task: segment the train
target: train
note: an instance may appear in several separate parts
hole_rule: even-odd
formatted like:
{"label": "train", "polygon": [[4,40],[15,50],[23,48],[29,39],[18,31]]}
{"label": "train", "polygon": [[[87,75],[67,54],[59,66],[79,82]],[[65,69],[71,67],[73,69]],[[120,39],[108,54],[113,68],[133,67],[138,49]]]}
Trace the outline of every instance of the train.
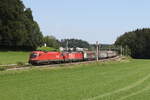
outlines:
{"label": "train", "polygon": [[62,63],[76,62],[85,61],[89,61],[96,60],[98,55],[98,59],[105,59],[115,57],[119,54],[115,51],[98,51],[98,53],[95,51],[86,51],[70,52],[63,52],[51,51],[47,52],[43,51],[34,51],[32,52],[31,53],[29,59],[29,64],[36,65],[47,64]]}

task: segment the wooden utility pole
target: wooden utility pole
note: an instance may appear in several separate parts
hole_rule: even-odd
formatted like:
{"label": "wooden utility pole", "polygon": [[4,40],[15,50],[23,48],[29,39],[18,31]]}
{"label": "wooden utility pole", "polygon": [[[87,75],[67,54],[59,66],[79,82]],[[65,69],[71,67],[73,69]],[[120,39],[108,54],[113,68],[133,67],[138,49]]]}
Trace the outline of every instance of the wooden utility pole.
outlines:
{"label": "wooden utility pole", "polygon": [[121,45],[121,56],[123,56],[123,47]]}
{"label": "wooden utility pole", "polygon": [[99,52],[98,52],[100,56],[101,48],[101,44],[99,42]]}
{"label": "wooden utility pole", "polygon": [[125,48],[126,50],[126,56],[128,56],[128,49],[127,44]]}
{"label": "wooden utility pole", "polygon": [[66,47],[67,53],[68,51],[68,41],[67,39]]}
{"label": "wooden utility pole", "polygon": [[98,58],[99,54],[98,51],[99,53],[98,49],[99,51],[98,41],[96,41],[96,59],[98,62]]}

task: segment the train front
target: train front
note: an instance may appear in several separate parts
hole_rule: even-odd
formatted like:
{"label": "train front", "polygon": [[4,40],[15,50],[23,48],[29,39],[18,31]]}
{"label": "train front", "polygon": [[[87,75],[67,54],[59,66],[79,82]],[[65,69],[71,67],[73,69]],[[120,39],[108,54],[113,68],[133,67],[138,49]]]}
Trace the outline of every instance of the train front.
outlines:
{"label": "train front", "polygon": [[29,61],[28,60],[29,64],[34,64],[32,65],[37,64],[39,63],[39,56],[44,52],[42,51],[34,51],[30,54]]}

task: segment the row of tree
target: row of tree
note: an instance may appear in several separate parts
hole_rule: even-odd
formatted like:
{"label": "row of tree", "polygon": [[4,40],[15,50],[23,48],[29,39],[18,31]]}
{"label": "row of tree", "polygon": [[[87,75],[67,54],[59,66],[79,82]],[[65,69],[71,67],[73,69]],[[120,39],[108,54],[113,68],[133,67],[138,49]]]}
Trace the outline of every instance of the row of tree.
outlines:
{"label": "row of tree", "polygon": [[69,46],[67,47],[71,48],[77,47],[84,48],[90,48],[90,44],[86,41],[79,39],[63,39],[60,41],[60,45],[63,47]]}
{"label": "row of tree", "polygon": [[122,46],[123,48],[127,47],[131,50],[129,50],[132,57],[135,58],[150,58],[150,30],[149,28],[145,28],[143,29],[138,29],[134,31],[128,32],[127,32],[121,36],[116,40],[115,44],[118,45]]}

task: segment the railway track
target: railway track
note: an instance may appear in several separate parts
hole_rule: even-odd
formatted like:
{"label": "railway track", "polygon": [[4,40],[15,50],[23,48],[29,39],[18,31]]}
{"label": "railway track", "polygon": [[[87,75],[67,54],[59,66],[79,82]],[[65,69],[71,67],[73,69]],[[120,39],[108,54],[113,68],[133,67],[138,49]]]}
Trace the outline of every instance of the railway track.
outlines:
{"label": "railway track", "polygon": [[[22,67],[18,66],[12,68],[10,67],[7,69],[5,70],[18,70],[29,69],[34,67],[39,68],[53,67],[67,66],[65,67],[72,65],[85,64],[87,64],[92,63],[97,61],[95,60],[91,61],[89,61],[77,62],[68,63],[58,64],[54,64],[44,65],[40,65],[36,66],[30,65],[29,64]],[[98,60],[98,62],[103,62],[107,61],[118,60],[122,58],[120,56],[116,56],[116,57],[105,59]]]}

